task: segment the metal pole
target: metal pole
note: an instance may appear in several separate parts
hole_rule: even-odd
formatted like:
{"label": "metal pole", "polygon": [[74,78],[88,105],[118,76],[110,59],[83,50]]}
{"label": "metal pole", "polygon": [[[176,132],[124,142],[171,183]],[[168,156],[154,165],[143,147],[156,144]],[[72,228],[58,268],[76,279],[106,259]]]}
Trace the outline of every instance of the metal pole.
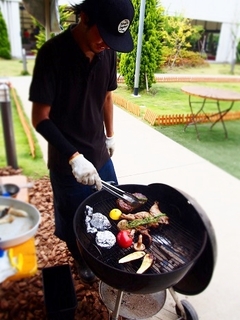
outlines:
{"label": "metal pole", "polygon": [[141,0],[140,12],[139,25],[138,37],[137,52],[136,61],[135,76],[134,87],[134,91],[133,95],[136,96],[138,96],[139,84],[140,66],[141,56],[142,47],[143,29],[144,25],[145,9],[146,0]]}
{"label": "metal pole", "polygon": [[115,306],[115,307],[112,314],[111,320],[118,320],[119,316],[119,313],[121,305],[123,295],[123,291],[119,290],[118,289],[117,296]]}
{"label": "metal pole", "polygon": [[45,27],[45,32],[46,42],[49,38],[50,40],[50,0],[45,0]]}
{"label": "metal pole", "polygon": [[11,166],[15,169],[18,169],[15,144],[13,126],[11,109],[11,105],[9,92],[9,88],[7,84],[0,84],[0,104],[2,119],[2,123],[4,136],[5,146],[7,161],[7,165]]}
{"label": "metal pole", "polygon": [[27,68],[26,50],[23,48],[22,50],[23,64],[23,71],[25,75],[28,71]]}

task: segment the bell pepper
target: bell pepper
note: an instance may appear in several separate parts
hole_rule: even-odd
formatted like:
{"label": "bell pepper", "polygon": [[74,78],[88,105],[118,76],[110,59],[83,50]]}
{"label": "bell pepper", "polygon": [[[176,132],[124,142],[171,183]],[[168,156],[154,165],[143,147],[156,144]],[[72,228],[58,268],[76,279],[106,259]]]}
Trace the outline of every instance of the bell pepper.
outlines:
{"label": "bell pepper", "polygon": [[123,248],[127,248],[131,246],[133,242],[133,241],[130,230],[122,230],[117,234],[116,238],[118,245]]}

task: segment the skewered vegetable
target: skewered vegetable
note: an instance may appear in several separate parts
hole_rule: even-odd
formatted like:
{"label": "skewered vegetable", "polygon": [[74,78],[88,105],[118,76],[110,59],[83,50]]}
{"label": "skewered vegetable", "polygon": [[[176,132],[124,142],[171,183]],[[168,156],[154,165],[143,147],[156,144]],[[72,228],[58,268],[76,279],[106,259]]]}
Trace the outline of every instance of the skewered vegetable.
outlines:
{"label": "skewered vegetable", "polygon": [[[122,213],[121,218],[131,221],[138,220],[137,225],[137,226],[141,225],[145,225],[148,224],[148,225],[153,227],[155,226],[157,227],[159,223],[164,224],[169,224],[169,219],[166,214],[162,213],[159,208],[159,204],[156,200],[153,205],[151,207],[149,211],[150,212],[144,211],[142,211],[132,214],[131,213],[127,214]],[[150,218],[154,217],[152,218],[158,217],[158,219],[156,220],[152,219]],[[142,220],[142,224],[140,221],[140,220]]]}
{"label": "skewered vegetable", "polygon": [[[157,223],[164,217],[166,217],[167,218],[165,222],[167,225],[168,223],[168,217],[166,216],[167,215],[162,213],[153,217],[150,216],[142,219],[136,219],[129,222],[128,221],[127,228],[131,229],[139,226],[146,225],[151,225]],[[162,221],[161,223],[163,223]]]}

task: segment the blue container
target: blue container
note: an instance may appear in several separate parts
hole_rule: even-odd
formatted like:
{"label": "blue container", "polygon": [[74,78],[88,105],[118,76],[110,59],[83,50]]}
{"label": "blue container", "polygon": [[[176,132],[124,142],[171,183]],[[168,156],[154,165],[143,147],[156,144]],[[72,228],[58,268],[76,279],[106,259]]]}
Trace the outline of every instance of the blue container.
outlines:
{"label": "blue container", "polygon": [[48,320],[74,320],[75,313],[77,306],[77,300],[70,267],[67,263],[66,265],[62,265],[44,268],[42,269],[43,283],[44,295],[44,299]]}

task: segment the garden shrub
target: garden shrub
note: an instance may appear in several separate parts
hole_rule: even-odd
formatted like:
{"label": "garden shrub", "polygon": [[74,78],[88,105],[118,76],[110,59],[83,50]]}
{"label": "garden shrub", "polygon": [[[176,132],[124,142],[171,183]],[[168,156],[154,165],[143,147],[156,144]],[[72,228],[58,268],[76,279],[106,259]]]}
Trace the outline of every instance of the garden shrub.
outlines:
{"label": "garden shrub", "polygon": [[[190,67],[194,67],[207,66],[208,64],[204,59],[199,52],[187,51],[189,50],[184,49],[182,50],[181,50],[179,55],[176,59],[174,65],[176,67],[183,67],[187,68]],[[172,48],[169,48],[165,46],[162,49],[163,61],[161,66],[159,67],[166,67],[171,66],[173,54],[172,53]]]}
{"label": "garden shrub", "polygon": [[2,14],[0,10],[0,44],[1,42],[0,51],[0,57],[6,59],[11,59],[11,49],[10,42],[8,38],[8,34],[6,24]]}
{"label": "garden shrub", "polygon": [[124,78],[125,83],[129,89],[133,89],[137,91],[151,88],[151,87],[155,80],[154,74],[160,63],[162,54],[161,53],[162,42],[161,39],[161,28],[163,9],[157,7],[157,0],[150,0],[146,2],[143,33],[142,40],[139,75],[138,84],[135,83],[136,77],[135,70],[136,72],[136,64],[138,44],[140,12],[141,0],[132,0],[135,10],[135,15],[132,23],[130,27],[130,30],[133,37],[134,47],[132,51],[128,53],[120,53],[120,60],[118,65],[119,69],[119,72]]}

